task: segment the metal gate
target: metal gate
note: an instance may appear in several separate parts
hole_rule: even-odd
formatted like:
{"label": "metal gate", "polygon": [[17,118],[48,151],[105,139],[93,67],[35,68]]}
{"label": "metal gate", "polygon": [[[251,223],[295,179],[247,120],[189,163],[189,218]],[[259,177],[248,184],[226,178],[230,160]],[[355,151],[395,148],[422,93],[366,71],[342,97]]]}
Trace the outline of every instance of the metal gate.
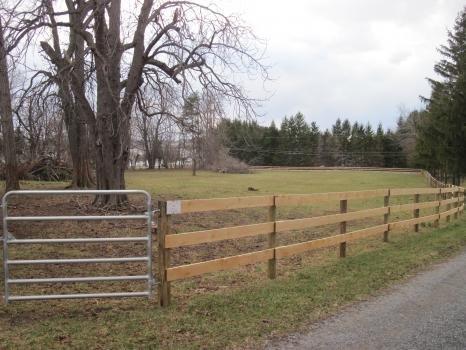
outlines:
{"label": "metal gate", "polygon": [[[4,299],[5,303],[12,301],[59,299],[88,298],[135,297],[151,297],[154,282],[152,270],[152,239],[151,235],[152,225],[152,202],[150,194],[145,191],[139,190],[47,190],[38,191],[11,191],[5,194],[2,201],[3,219],[3,253],[5,292]],[[8,216],[8,199],[13,196],[41,195],[112,195],[114,194],[141,195],[145,196],[145,212],[141,215],[57,216]],[[8,231],[8,222],[67,221],[100,221],[103,220],[119,221],[124,220],[145,220],[147,232],[146,236],[126,237],[72,238],[34,239],[16,239]],[[146,249],[143,255],[131,257],[117,257],[99,258],[57,259],[13,260],[8,259],[8,250],[10,245],[45,244],[55,244],[118,243],[136,242],[146,242]],[[11,277],[9,270],[10,266],[21,265],[50,264],[76,264],[99,263],[127,263],[130,262],[147,262],[147,275],[121,276],[79,277],[42,278],[15,279]],[[131,292],[59,294],[25,295],[10,295],[10,286],[14,284],[54,283],[66,283],[77,282],[82,283],[108,281],[129,281],[132,280],[147,281],[145,291]]]}

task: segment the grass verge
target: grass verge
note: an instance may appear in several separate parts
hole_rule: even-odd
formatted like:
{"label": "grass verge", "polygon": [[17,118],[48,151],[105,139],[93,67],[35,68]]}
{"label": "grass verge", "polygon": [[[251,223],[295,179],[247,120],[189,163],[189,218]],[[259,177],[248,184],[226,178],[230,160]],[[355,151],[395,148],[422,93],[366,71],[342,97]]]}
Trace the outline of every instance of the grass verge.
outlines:
{"label": "grass verge", "polygon": [[97,301],[93,308],[74,312],[42,317],[41,313],[21,315],[21,310],[12,305],[2,309],[0,316],[0,348],[126,348],[197,349],[260,348],[265,339],[282,335],[299,329],[311,322],[336,311],[342,306],[373,294],[385,287],[437,261],[461,251],[466,244],[466,220],[464,216],[444,228],[417,233],[393,235],[389,244],[380,244],[373,250],[360,252],[345,259],[329,259],[324,265],[304,267],[295,273],[283,276],[274,281],[260,280],[254,285],[227,291],[194,296],[184,303],[176,303],[167,309],[160,309],[152,302],[141,302],[147,304],[142,307],[106,308],[100,311]]}

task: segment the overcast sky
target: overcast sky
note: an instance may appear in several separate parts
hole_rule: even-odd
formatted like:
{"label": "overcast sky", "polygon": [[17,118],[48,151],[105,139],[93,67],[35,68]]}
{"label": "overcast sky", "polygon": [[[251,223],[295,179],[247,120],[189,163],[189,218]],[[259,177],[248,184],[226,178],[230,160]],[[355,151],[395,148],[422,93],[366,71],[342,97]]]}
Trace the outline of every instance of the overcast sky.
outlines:
{"label": "overcast sky", "polygon": [[[260,112],[264,114],[259,123],[268,124],[273,118],[277,123],[286,115],[291,115],[299,111],[303,112],[308,122],[315,120],[322,129],[330,127],[336,118],[348,118],[353,121],[371,122],[375,127],[381,121],[385,127],[394,127],[401,107],[409,110],[422,107],[419,95],[428,96],[430,89],[425,77],[434,77],[433,64],[440,59],[436,49],[446,41],[446,30],[451,28],[458,13],[465,4],[464,0],[303,0],[278,1],[274,0],[220,0],[214,2],[228,12],[237,13],[252,27],[257,35],[267,41],[267,63],[272,65],[270,72],[274,80],[266,86],[273,95],[263,106]],[[262,85],[254,86],[254,92],[260,94]]]}

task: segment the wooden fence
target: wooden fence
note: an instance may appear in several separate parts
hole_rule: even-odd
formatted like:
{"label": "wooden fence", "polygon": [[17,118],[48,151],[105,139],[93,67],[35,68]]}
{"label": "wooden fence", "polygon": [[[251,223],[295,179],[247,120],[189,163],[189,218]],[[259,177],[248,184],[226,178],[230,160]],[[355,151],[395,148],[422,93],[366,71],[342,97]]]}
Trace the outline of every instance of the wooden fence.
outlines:
{"label": "wooden fence", "polygon": [[[276,277],[277,259],[319,248],[339,245],[339,257],[345,257],[347,242],[374,235],[380,235],[386,243],[389,237],[389,232],[395,229],[410,227],[417,232],[421,223],[432,222],[436,228],[441,220],[451,221],[451,217],[456,219],[460,213],[464,213],[464,189],[460,187],[450,187],[446,188],[430,188],[386,189],[346,192],[338,192],[295,195],[275,195],[191,200],[159,201],[159,225],[158,232],[159,264],[159,302],[162,307],[170,304],[170,284],[174,281],[217,271],[231,269],[242,266],[262,262],[268,262],[268,277],[272,279]],[[268,222],[183,233],[173,234],[171,227],[172,215],[201,212],[251,208],[268,207]],[[170,252],[175,248],[205,243],[256,236],[268,235],[268,249],[243,254],[178,266],[170,266]],[[340,201],[340,213],[322,216],[285,220],[277,220],[276,213],[278,207],[316,204],[324,201]],[[332,236],[278,247],[276,243],[277,234],[281,232],[324,226],[330,224],[339,224],[338,233]],[[355,211],[348,211],[348,200],[378,198],[384,199],[384,206],[380,207]],[[347,222],[370,217],[383,217],[383,224],[359,230],[347,232]],[[412,211],[413,218],[394,222],[390,220],[390,213]],[[392,197],[413,196],[414,202],[403,204],[389,204]],[[433,208],[434,214],[420,216],[420,209]],[[421,197],[428,195],[432,198],[427,201],[420,201]],[[436,200],[431,200],[434,195]]]}
{"label": "wooden fence", "polygon": [[420,173],[425,177],[429,186],[434,187],[440,188],[443,187],[455,187],[454,185],[445,183],[440,181],[431,175],[428,171],[421,169],[420,168]]}

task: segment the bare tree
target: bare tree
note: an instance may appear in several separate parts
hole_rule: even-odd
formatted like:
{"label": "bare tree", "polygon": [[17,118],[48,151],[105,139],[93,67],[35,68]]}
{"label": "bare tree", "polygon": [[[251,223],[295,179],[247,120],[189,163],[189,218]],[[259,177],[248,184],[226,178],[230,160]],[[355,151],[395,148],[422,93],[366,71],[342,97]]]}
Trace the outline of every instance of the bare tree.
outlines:
{"label": "bare tree", "polygon": [[[126,22],[122,23],[122,0],[64,0],[64,7],[57,10],[51,0],[44,0],[34,8],[35,20],[21,23],[31,29],[44,27],[51,28],[51,39],[41,41],[41,47],[56,69],[50,79],[55,79],[64,109],[69,108],[76,114],[65,112],[65,116],[76,115],[77,127],[85,124],[89,129],[94,150],[96,173],[96,185],[98,189],[125,189],[125,171],[129,157],[131,118],[138,94],[147,84],[178,97],[179,107],[172,110],[181,110],[183,100],[195,91],[204,89],[223,96],[231,105],[231,109],[246,115],[253,113],[254,100],[248,97],[241,87],[241,82],[250,74],[258,74],[262,78],[266,79],[266,70],[260,61],[262,51],[257,45],[258,41],[249,28],[241,24],[239,18],[226,16],[215,8],[191,1],[164,1],[142,0],[136,5],[137,17],[125,16]],[[97,197],[95,203],[100,206],[117,205],[127,200],[125,196],[102,195]],[[169,117],[183,123],[182,117],[173,113]],[[68,137],[72,133],[73,124],[67,123]],[[88,87],[96,88],[89,93]],[[76,135],[86,135],[79,131]],[[158,111],[146,114],[166,112]]]}
{"label": "bare tree", "polygon": [[14,110],[18,123],[21,128],[22,134],[26,142],[25,149],[22,150],[23,160],[30,163],[35,161],[39,157],[46,155],[51,156],[58,162],[64,160],[68,160],[68,154],[64,146],[64,133],[62,112],[58,106],[60,102],[55,96],[40,94],[36,92],[21,96]]}
{"label": "bare tree", "polygon": [[169,111],[169,102],[174,102],[169,100],[162,89],[154,90],[150,85],[145,88],[141,88],[137,95],[137,107],[134,116],[134,125],[142,147],[149,169],[154,169],[157,160],[160,168],[163,151],[161,137],[168,127],[169,128],[171,123],[175,123],[174,113]]}
{"label": "bare tree", "polygon": [[199,107],[199,148],[200,166],[205,169],[213,167],[216,162],[217,164],[219,155],[224,151],[217,126],[220,121],[224,116],[224,112],[221,106],[220,100],[221,96],[211,94],[209,90],[204,90],[200,96]]}
{"label": "bare tree", "polygon": [[78,100],[77,94],[84,94],[86,84],[85,79],[85,49],[84,40],[80,32],[83,28],[87,4],[82,0],[74,1],[67,1],[68,8],[69,24],[71,28],[68,33],[68,44],[66,50],[62,53],[61,43],[55,11],[51,0],[44,0],[44,5],[49,21],[52,37],[52,46],[43,41],[41,45],[46,54],[55,67],[55,71],[52,78],[58,89],[58,95],[61,101],[68,138],[69,148],[73,165],[73,175],[71,187],[86,188],[95,185],[91,174],[89,160],[89,133],[87,122],[92,116],[86,116],[86,108]]}
{"label": "bare tree", "polygon": [[1,121],[3,140],[3,147],[5,158],[5,163],[6,191],[19,189],[19,184],[16,153],[16,147],[14,129],[12,107],[10,88],[10,83],[8,69],[8,53],[12,49],[7,47],[4,37],[4,29],[0,15],[0,107]]}
{"label": "bare tree", "polygon": [[[17,172],[16,145],[14,131],[12,97],[8,67],[8,63],[19,62],[24,55],[36,29],[40,28],[42,24],[38,22],[41,5],[33,4],[18,0],[6,6],[6,2],[0,1],[0,108],[5,158],[6,162],[6,190],[15,189],[19,188],[18,174]],[[23,5],[27,8],[24,10],[20,9]]]}

